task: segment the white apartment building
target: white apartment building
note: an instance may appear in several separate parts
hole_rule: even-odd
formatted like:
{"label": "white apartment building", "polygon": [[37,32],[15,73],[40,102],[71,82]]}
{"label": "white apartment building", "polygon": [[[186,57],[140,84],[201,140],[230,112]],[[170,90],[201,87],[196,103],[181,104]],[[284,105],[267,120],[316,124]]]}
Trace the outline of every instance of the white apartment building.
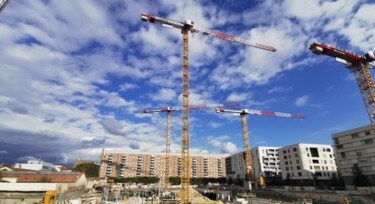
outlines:
{"label": "white apartment building", "polygon": [[280,165],[279,153],[278,150],[280,147],[271,147],[259,146],[251,149],[252,159],[252,166],[254,178],[257,178],[261,176],[264,177],[272,177],[277,176],[281,174]]}
{"label": "white apartment building", "polygon": [[[278,151],[278,147],[270,147],[260,146],[251,149],[252,170],[253,176],[253,180],[256,181],[260,176],[267,177],[271,177],[276,176],[280,174],[280,163]],[[246,176],[246,169],[245,152],[240,152],[235,154],[231,155],[226,158],[226,166],[227,178],[235,181],[239,179],[245,182]]]}
{"label": "white apartment building", "polygon": [[327,180],[337,175],[337,168],[335,163],[335,159],[333,149],[330,145],[312,144],[304,144],[300,143],[280,148],[279,150],[280,162],[281,171],[283,179],[302,180],[309,180],[313,179],[313,174],[315,174],[318,179],[323,179]]}
{"label": "white apartment building", "polygon": [[30,170],[34,170],[38,171],[43,170],[51,171],[54,170],[59,167],[63,167],[60,165],[55,165],[51,163],[40,160],[28,160],[28,162],[26,163],[17,163],[13,166],[16,168],[26,169]]}
{"label": "white apartment building", "polygon": [[229,156],[225,158],[226,169],[226,173],[227,179],[231,179],[231,180],[235,181],[239,180],[244,181],[246,180],[246,169],[245,152],[240,152]]}
{"label": "white apartment building", "polygon": [[334,150],[336,157],[338,170],[339,170],[343,178],[346,185],[353,185],[353,180],[352,168],[355,164],[361,169],[363,174],[369,179],[370,183],[375,183],[375,134],[372,129],[371,125],[361,127],[333,134],[332,137],[334,144]]}

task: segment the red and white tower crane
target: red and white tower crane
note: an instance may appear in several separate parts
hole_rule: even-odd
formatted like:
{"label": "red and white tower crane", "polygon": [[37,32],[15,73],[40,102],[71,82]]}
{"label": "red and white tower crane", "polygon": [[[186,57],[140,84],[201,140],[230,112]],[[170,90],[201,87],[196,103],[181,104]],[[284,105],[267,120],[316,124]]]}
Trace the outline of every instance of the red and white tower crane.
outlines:
{"label": "red and white tower crane", "polygon": [[251,190],[251,182],[253,181],[252,170],[252,163],[251,159],[250,146],[248,130],[247,119],[247,115],[271,116],[279,117],[298,118],[305,118],[305,116],[300,114],[292,114],[288,113],[274,112],[259,110],[248,109],[236,110],[231,110],[220,108],[216,108],[216,113],[219,113],[224,112],[229,113],[236,114],[241,116],[242,129],[244,146],[245,155],[246,167],[246,179],[248,186],[249,190]]}
{"label": "red and white tower crane", "polygon": [[[171,125],[171,115],[172,111],[179,111],[183,109],[182,106],[177,106],[175,107],[171,107],[161,108],[153,110],[141,110],[140,112],[141,114],[146,113],[157,113],[166,112],[167,114],[167,118],[166,139],[166,155],[165,170],[163,182],[164,191],[168,191],[169,187],[170,167],[170,155]],[[239,106],[239,103],[225,103],[223,104],[211,104],[193,105],[189,107],[190,110],[194,110],[210,108],[215,108],[233,106]]]}
{"label": "red and white tower crane", "polygon": [[373,52],[369,51],[363,56],[344,50],[335,47],[320,43],[314,41],[308,48],[315,54],[319,55],[321,54],[336,58],[337,61],[345,64],[348,69],[354,74],[362,96],[369,117],[371,122],[372,128],[375,133],[375,86],[369,69],[374,67],[374,64],[371,64],[375,61],[375,57]]}
{"label": "red and white tower crane", "polygon": [[180,197],[180,203],[190,203],[190,137],[189,133],[190,129],[189,96],[189,79],[188,40],[188,35],[189,31],[192,33],[201,33],[205,35],[220,39],[226,40],[232,42],[265,50],[275,52],[276,50],[274,47],[257,43],[251,43],[250,41],[243,39],[230,35],[216,31],[198,27],[194,25],[194,22],[190,20],[186,20],[185,22],[180,22],[142,13],[141,16],[141,20],[145,22],[156,23],[161,24],[168,27],[175,28],[181,30],[182,36],[182,105],[182,139],[181,162],[181,168],[182,172],[181,176]]}

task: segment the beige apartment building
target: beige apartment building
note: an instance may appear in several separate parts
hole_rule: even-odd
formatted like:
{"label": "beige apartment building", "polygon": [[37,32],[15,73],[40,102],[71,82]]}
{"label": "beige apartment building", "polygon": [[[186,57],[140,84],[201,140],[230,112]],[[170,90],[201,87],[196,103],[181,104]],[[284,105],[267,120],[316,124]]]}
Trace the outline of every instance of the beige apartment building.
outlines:
{"label": "beige apartment building", "polygon": [[[99,177],[126,177],[149,176],[162,178],[165,173],[165,160],[166,156],[165,153],[150,153],[108,152],[102,150]],[[190,155],[191,167],[191,177],[204,178],[204,177],[215,178],[226,177],[225,162],[226,155]],[[181,175],[181,154],[171,154],[170,173],[170,177],[176,177]]]}
{"label": "beige apartment building", "polygon": [[353,186],[353,177],[352,168],[357,165],[362,171],[362,172],[367,178],[370,183],[375,183],[375,135],[372,129],[371,125],[365,126],[349,130],[334,134],[332,136],[334,143],[334,151],[336,156],[336,160],[338,168],[344,180],[346,186]]}

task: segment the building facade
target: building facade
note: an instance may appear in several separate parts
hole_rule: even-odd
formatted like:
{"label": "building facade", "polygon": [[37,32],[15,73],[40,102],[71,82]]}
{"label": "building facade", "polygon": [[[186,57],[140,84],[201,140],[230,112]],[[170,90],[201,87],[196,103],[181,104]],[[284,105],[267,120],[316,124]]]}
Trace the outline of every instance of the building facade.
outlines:
{"label": "building facade", "polygon": [[315,177],[321,180],[327,180],[333,177],[337,176],[337,169],[333,149],[330,145],[312,144],[295,144],[289,146],[283,147],[279,149],[280,165],[282,175],[282,179],[287,180],[311,180]]}
{"label": "building facade", "polygon": [[[270,147],[260,146],[251,149],[252,168],[253,180],[257,181],[260,176],[265,177],[271,177],[280,175],[280,163],[278,149],[280,147]],[[246,169],[245,152],[240,152],[235,154],[231,155],[226,158],[226,166],[227,178],[233,181],[237,181],[241,180],[241,182],[245,181],[246,177]]]}
{"label": "building facade", "polygon": [[375,183],[375,134],[372,129],[371,125],[361,127],[357,128],[334,134],[333,133],[332,137],[334,144],[334,150],[336,157],[338,169],[342,176],[346,185],[353,185],[353,177],[352,168],[355,166],[359,167],[367,178],[370,183]]}
{"label": "building facade", "polygon": [[278,176],[281,174],[280,167],[280,162],[278,149],[281,147],[270,147],[260,146],[251,149],[252,159],[253,167],[252,165],[253,173],[255,178],[259,178],[260,176],[265,177],[271,177]]}
{"label": "building facade", "polygon": [[[101,156],[101,160],[99,174],[100,177],[126,177],[149,176],[162,178],[165,173],[165,153],[125,153],[105,152],[104,149]],[[191,171],[191,177],[204,178],[204,177],[217,178],[224,177],[226,176],[225,165],[225,159],[226,155],[190,155]],[[171,154],[170,171],[170,177],[176,177],[181,175],[181,154]]]}
{"label": "building facade", "polygon": [[41,170],[46,171],[52,171],[56,169],[58,167],[63,167],[60,165],[55,165],[51,163],[39,160],[28,160],[28,162],[26,163],[16,163],[14,167],[23,169],[39,171]]}

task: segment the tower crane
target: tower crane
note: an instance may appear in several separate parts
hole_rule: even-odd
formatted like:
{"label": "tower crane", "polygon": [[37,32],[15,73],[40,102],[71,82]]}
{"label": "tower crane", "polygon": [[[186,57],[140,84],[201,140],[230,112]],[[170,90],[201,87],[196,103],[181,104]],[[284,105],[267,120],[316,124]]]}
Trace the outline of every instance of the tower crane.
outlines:
{"label": "tower crane", "polygon": [[297,118],[305,118],[305,116],[300,114],[292,114],[288,113],[274,112],[259,110],[248,109],[236,110],[230,110],[221,108],[217,108],[215,109],[216,113],[220,113],[224,112],[236,114],[241,116],[241,120],[243,137],[245,155],[246,173],[246,180],[250,191],[251,189],[251,182],[253,181],[252,170],[252,164],[250,150],[250,145],[248,132],[248,128],[246,116],[249,115],[270,116],[280,117]]}
{"label": "tower crane", "polygon": [[182,134],[181,147],[182,145],[181,154],[181,170],[182,170],[180,190],[180,203],[190,203],[190,132],[189,134],[190,128],[189,95],[189,79],[188,40],[188,35],[189,31],[192,33],[200,33],[212,37],[252,47],[274,52],[277,50],[274,47],[258,43],[251,43],[250,41],[243,39],[230,35],[216,31],[208,29],[195,26],[193,21],[189,20],[185,20],[184,22],[180,22],[155,16],[145,13],[141,13],[141,20],[145,22],[156,23],[164,25],[164,26],[181,30],[182,36],[182,108]]}
{"label": "tower crane", "polygon": [[[169,186],[170,168],[170,150],[171,130],[171,115],[172,111],[177,111],[182,110],[182,106],[178,106],[174,107],[171,107],[161,108],[153,110],[141,110],[140,112],[141,114],[146,113],[154,113],[166,112],[167,114],[167,118],[166,139],[166,151],[165,170],[163,183],[164,187],[164,191],[168,191]],[[210,104],[196,105],[192,105],[188,108],[191,110],[203,109],[208,108],[228,107],[229,106],[239,106],[239,103],[226,103],[222,104]]]}
{"label": "tower crane", "polygon": [[321,55],[321,54],[336,58],[336,61],[340,62],[345,64],[348,69],[354,74],[362,96],[371,124],[372,128],[375,133],[375,86],[369,69],[374,67],[375,56],[373,52],[369,51],[363,56],[344,50],[326,44],[314,42],[308,47],[314,54]]}

